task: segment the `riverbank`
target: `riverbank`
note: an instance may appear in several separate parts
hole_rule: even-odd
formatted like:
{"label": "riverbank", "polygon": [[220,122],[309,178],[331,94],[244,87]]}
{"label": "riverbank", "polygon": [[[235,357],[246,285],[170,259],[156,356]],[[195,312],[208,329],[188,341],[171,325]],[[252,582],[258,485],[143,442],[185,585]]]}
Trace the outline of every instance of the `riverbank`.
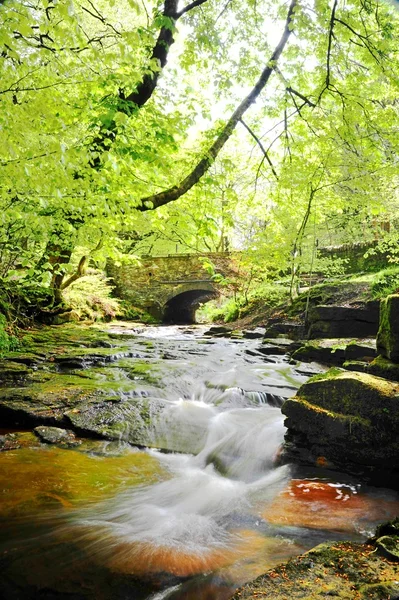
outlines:
{"label": "riverbank", "polygon": [[276,600],[313,600],[332,597],[344,600],[393,600],[399,598],[399,569],[398,562],[390,560],[379,553],[375,543],[359,544],[345,543],[323,544],[300,556],[270,571],[239,589],[231,600],[249,600],[266,598]]}

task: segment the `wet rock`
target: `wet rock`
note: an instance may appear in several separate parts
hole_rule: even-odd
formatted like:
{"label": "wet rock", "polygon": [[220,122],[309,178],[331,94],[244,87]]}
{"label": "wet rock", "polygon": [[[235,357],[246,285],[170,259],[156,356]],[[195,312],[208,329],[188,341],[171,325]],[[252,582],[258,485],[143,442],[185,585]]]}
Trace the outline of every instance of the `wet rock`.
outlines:
{"label": "wet rock", "polygon": [[33,430],[39,438],[44,442],[51,444],[62,444],[75,445],[79,443],[76,439],[75,435],[72,431],[56,427],[46,426],[38,426]]}
{"label": "wet rock", "polygon": [[170,451],[196,454],[201,450],[205,442],[207,434],[207,421],[201,419],[201,414],[195,412],[196,407],[187,407],[194,411],[190,419],[186,414],[183,421],[179,421],[179,415],[168,409],[170,405],[162,399],[137,397],[121,401],[115,398],[110,398],[106,401],[78,408],[65,412],[65,416],[76,430],[85,434],[96,435],[111,440],[122,440],[138,446],[152,447]]}
{"label": "wet rock", "polygon": [[350,361],[345,361],[343,364],[343,368],[349,371],[361,372],[365,373],[369,372],[369,364],[368,362],[352,360]]}
{"label": "wet rock", "polygon": [[287,418],[285,424],[288,429],[285,449],[286,457],[302,458],[308,463],[323,466],[329,461],[334,468],[358,473],[362,471],[372,478],[377,478],[379,483],[391,487],[395,479],[399,457],[399,385],[368,374],[344,372],[336,369],[332,369],[325,374],[312,378],[299,389],[296,397],[286,401],[281,409]]}
{"label": "wet rock", "polygon": [[351,336],[360,338],[364,337],[373,336],[377,334],[379,319],[379,306],[377,302],[369,302],[361,308],[357,307],[328,305],[312,307],[309,311],[308,318],[309,327],[308,334],[308,339],[347,337]]}
{"label": "wet rock", "polygon": [[357,598],[361,600],[393,600],[398,597],[399,591],[397,563],[388,560],[378,555],[375,551],[375,547],[371,545],[342,542],[330,544],[321,544],[312,550],[281,565],[245,585],[237,591],[231,600],[252,600],[256,598],[270,598],[274,600],[291,600],[325,598],[334,597],[347,600],[353,600]]}
{"label": "wet rock", "polygon": [[242,336],[246,339],[254,339],[263,338],[265,334],[265,329],[257,328],[256,329],[250,330],[243,330],[242,332]]}
{"label": "wet rock", "polygon": [[272,355],[285,355],[288,351],[287,347],[285,347],[281,345],[265,344],[258,348],[258,352],[262,354],[267,356]]}
{"label": "wet rock", "polygon": [[213,326],[203,334],[206,336],[209,336],[226,337],[230,336],[231,332],[231,328],[224,326]]}
{"label": "wet rock", "polygon": [[270,320],[265,332],[265,336],[271,338],[275,338],[279,336],[284,336],[289,337],[295,340],[302,339],[305,337],[305,329],[304,325],[297,322],[277,322],[273,323],[272,324]]}
{"label": "wet rock", "polygon": [[91,365],[110,363],[125,358],[131,358],[136,357],[139,355],[130,351],[125,347],[114,348],[106,347],[104,348],[99,348],[95,351],[91,348],[84,348],[54,355],[52,358],[54,362],[64,368],[73,369],[81,369]]}
{"label": "wet rock", "polygon": [[[399,536],[384,536],[377,539],[376,545],[380,552],[389,559],[395,561],[399,562]],[[399,587],[398,590],[399,593]]]}
{"label": "wet rock", "polygon": [[[337,365],[342,366],[345,360],[345,347],[340,340],[335,340],[331,343],[325,344],[325,339],[321,342],[310,342],[306,343],[292,353],[290,357],[294,360],[306,362],[314,362],[323,363],[329,365]],[[338,345],[340,341],[342,343]]]}
{"label": "wet rock", "polygon": [[382,356],[377,356],[369,365],[367,370],[371,374],[393,381],[399,381],[399,364],[395,363],[388,359]]}
{"label": "wet rock", "polygon": [[366,362],[370,362],[377,357],[377,352],[374,338],[370,340],[355,341],[348,343],[345,349],[345,360],[350,361],[357,360]]}
{"label": "wet rock", "polygon": [[391,295],[381,301],[379,328],[377,338],[377,349],[380,354],[394,362],[399,362],[399,294]]}
{"label": "wet rock", "polygon": [[33,383],[26,387],[14,387],[0,389],[0,418],[2,423],[12,425],[37,425],[42,424],[58,426],[65,423],[64,411],[81,406],[85,406],[97,401],[107,393],[107,386],[104,382],[101,389],[97,389],[96,383],[89,380],[83,381],[78,377],[55,373],[47,380],[42,383]]}
{"label": "wet rock", "polygon": [[16,432],[12,433],[10,432],[0,436],[0,451],[14,450],[22,448],[34,448],[40,445],[38,440],[36,436],[31,432]]}
{"label": "wet rock", "polygon": [[4,360],[0,360],[0,383],[11,382],[16,382],[25,380],[33,371],[25,365],[14,361]]}

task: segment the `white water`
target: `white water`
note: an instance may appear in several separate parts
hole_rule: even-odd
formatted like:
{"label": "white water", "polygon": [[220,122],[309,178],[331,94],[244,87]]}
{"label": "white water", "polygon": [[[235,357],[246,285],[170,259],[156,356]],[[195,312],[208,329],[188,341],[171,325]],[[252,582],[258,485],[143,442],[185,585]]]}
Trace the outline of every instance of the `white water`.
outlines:
{"label": "white water", "polygon": [[[255,502],[270,502],[289,480],[289,468],[273,468],[284,436],[283,418],[280,409],[266,403],[281,404],[281,398],[275,394],[282,390],[287,394],[304,380],[279,356],[274,365],[263,363],[261,357],[246,356],[244,348],[259,345],[259,340],[240,342],[214,340],[200,346],[197,340],[175,328],[147,328],[140,335],[159,340],[151,359],[157,352],[162,356],[163,351],[162,340],[167,342],[170,370],[164,369],[162,375],[162,393],[158,388],[157,393],[167,405],[155,425],[154,439],[162,439],[164,447],[187,447],[187,439],[196,447],[196,455],[166,454],[151,450],[170,472],[172,478],[154,485],[133,489],[81,514],[75,524],[81,529],[85,544],[89,543],[93,552],[110,557],[117,552],[120,562],[134,562],[144,551],[149,562],[157,560],[157,551],[161,549],[199,557],[211,556],[214,551],[229,551],[240,545],[240,523],[244,518],[256,530],[256,519],[253,515]],[[125,409],[126,432],[129,428],[129,410]],[[200,350],[202,358],[193,357],[193,349]]]}

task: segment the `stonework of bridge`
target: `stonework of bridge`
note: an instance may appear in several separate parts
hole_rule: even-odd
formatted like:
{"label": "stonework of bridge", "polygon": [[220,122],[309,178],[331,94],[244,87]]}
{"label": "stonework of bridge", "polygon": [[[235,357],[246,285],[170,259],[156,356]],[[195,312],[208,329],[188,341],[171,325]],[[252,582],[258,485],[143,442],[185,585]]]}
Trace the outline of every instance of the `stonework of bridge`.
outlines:
{"label": "stonework of bridge", "polygon": [[139,265],[129,264],[117,266],[111,262],[107,264],[107,272],[114,282],[116,294],[121,298],[129,302],[133,306],[144,310],[158,320],[167,323],[194,323],[196,311],[200,305],[220,295],[220,286],[205,267],[205,263],[211,263],[214,267],[214,272],[225,277],[234,278],[238,273],[238,268],[233,253],[204,253],[198,254],[172,255],[160,257],[141,257]]}

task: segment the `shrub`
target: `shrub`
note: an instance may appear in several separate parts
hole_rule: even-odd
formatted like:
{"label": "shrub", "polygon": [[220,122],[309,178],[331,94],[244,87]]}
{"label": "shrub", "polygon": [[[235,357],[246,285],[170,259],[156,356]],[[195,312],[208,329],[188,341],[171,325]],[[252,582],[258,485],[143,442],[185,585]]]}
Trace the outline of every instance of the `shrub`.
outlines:
{"label": "shrub", "polygon": [[76,310],[81,317],[96,321],[101,320],[111,320],[120,314],[120,302],[116,299],[111,297],[113,289],[109,282],[110,281],[103,272],[93,269],[89,269],[86,275],[77,280],[64,290],[63,294],[65,301],[72,309]]}
{"label": "shrub", "polygon": [[399,266],[393,266],[385,269],[379,272],[376,276],[373,282],[371,287],[372,293],[373,298],[377,299],[386,297],[388,295],[398,292],[399,288]]}

